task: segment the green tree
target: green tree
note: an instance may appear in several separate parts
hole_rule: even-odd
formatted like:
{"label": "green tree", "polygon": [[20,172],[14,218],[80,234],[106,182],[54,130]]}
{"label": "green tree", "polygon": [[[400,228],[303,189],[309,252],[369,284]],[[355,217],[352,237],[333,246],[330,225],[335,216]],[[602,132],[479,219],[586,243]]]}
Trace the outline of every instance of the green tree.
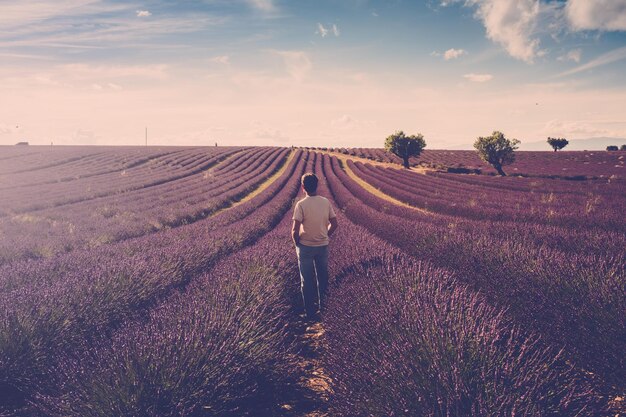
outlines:
{"label": "green tree", "polygon": [[624,144],[620,146],[620,151],[626,151],[626,144]]}
{"label": "green tree", "polygon": [[478,151],[480,158],[492,165],[501,176],[507,176],[501,167],[513,163],[515,159],[514,151],[516,150],[520,141],[516,139],[507,139],[500,131],[494,131],[491,136],[477,138],[474,144],[474,148]]}
{"label": "green tree", "polygon": [[403,159],[404,168],[409,168],[409,157],[418,157],[426,146],[426,142],[421,134],[407,136],[403,131],[396,131],[395,133],[387,137],[385,141],[385,150],[394,154]]}
{"label": "green tree", "polygon": [[556,138],[548,137],[547,139],[547,143],[553,148],[555,152],[558,150],[562,149],[569,144],[568,140],[564,138]]}

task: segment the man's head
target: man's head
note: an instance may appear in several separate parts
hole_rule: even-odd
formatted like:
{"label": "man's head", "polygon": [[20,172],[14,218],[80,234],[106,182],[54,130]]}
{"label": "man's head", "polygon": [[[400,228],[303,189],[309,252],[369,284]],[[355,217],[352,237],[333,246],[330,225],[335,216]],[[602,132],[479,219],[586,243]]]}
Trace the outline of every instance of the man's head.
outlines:
{"label": "man's head", "polygon": [[311,173],[307,173],[302,176],[301,181],[302,186],[308,195],[314,195],[316,192],[318,184],[318,179],[315,174]]}

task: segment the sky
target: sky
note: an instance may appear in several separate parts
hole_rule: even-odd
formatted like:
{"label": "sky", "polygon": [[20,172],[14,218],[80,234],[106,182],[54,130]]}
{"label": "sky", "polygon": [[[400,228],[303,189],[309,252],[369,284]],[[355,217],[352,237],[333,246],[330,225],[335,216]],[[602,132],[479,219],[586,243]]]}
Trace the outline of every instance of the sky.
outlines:
{"label": "sky", "polygon": [[548,135],[576,139],[595,137],[626,138],[626,0],[206,0],[188,1],[41,0],[0,0],[0,146],[27,140],[30,144],[81,145],[144,145],[146,127],[149,145],[247,145],[357,147],[382,147],[385,137],[400,129],[409,134],[422,133],[430,149],[470,149],[474,140],[495,130],[527,143],[547,140]]}

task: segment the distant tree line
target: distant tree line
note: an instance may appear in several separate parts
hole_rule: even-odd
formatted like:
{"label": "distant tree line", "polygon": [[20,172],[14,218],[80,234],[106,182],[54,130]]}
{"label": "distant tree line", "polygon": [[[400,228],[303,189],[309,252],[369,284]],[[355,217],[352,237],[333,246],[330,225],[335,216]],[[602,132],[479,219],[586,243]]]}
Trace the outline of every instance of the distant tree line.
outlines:
{"label": "distant tree line", "polygon": [[[512,164],[515,160],[515,152],[518,148],[520,141],[516,139],[508,139],[501,131],[494,131],[490,136],[478,137],[474,143],[474,147],[477,151],[480,158],[491,165],[502,176],[506,176],[503,166]],[[410,167],[409,161],[411,157],[418,157],[426,146],[426,143],[422,134],[411,135],[407,135],[402,131],[396,131],[395,133],[387,137],[384,144],[385,150],[401,158],[406,169]],[[553,149],[556,152],[566,147],[570,143],[566,138],[548,137],[547,142]],[[626,151],[626,143],[619,148],[615,145],[607,146],[606,151]]]}

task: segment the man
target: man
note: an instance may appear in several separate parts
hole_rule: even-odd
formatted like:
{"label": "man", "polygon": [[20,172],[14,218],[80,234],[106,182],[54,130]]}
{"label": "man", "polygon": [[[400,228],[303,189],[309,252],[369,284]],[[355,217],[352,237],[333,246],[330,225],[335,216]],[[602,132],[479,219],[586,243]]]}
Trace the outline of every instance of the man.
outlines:
{"label": "man", "polygon": [[293,216],[292,238],[296,247],[301,278],[301,290],[307,319],[314,319],[322,307],[325,294],[328,284],[328,250],[329,238],[338,227],[336,215],[329,201],[325,198],[317,195],[318,178],[313,173],[307,173],[301,177],[301,185],[306,197],[296,203]]}

